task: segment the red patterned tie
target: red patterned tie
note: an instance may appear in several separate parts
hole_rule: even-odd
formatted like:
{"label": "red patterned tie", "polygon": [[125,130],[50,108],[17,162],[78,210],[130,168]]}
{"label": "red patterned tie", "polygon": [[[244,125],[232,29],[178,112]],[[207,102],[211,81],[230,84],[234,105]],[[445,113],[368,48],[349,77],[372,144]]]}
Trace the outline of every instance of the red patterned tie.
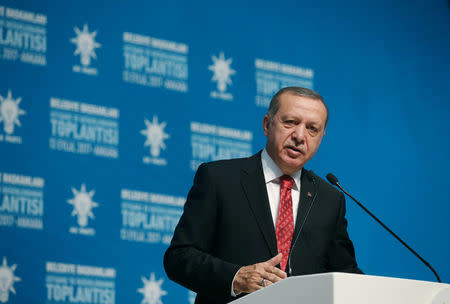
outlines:
{"label": "red patterned tie", "polygon": [[280,176],[280,201],[276,225],[276,233],[278,252],[283,254],[282,260],[280,266],[281,266],[281,270],[285,271],[288,260],[294,229],[294,222],[293,215],[292,202],[291,189],[295,181],[291,177],[287,175]]}

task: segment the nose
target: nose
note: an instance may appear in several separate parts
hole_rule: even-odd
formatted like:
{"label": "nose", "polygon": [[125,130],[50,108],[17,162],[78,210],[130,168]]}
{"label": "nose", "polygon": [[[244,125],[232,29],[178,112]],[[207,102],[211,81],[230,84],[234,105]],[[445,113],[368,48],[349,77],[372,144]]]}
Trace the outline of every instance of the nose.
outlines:
{"label": "nose", "polygon": [[291,135],[292,139],[294,140],[297,145],[304,143],[306,134],[306,127],[302,124],[298,124],[294,129]]}

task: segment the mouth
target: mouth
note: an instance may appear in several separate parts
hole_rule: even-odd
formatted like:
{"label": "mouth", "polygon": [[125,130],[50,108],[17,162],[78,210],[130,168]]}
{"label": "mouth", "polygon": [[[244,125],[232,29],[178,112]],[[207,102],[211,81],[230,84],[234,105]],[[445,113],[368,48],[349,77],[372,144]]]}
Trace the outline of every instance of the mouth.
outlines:
{"label": "mouth", "polygon": [[294,156],[297,155],[301,154],[304,155],[305,153],[305,151],[297,147],[292,145],[289,145],[285,147],[287,149],[288,153],[294,155]]}

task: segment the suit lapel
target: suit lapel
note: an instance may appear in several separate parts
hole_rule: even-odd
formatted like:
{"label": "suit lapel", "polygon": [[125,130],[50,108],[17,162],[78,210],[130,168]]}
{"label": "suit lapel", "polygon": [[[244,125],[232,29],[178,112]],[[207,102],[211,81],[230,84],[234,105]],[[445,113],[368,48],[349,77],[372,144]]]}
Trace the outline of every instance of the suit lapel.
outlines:
{"label": "suit lapel", "polygon": [[241,171],[241,183],[245,194],[247,198],[252,211],[256,219],[260,229],[273,256],[277,255],[277,249],[275,232],[267,192],[261,161],[261,152],[250,159],[249,166]]}
{"label": "suit lapel", "polygon": [[[302,224],[304,221],[307,211],[309,208],[313,198],[315,194],[315,189],[314,185],[308,176],[308,172],[306,169],[302,169],[301,180],[300,198],[299,203],[296,220],[296,224],[294,230],[294,237],[296,237]],[[298,237],[301,238],[301,236]]]}

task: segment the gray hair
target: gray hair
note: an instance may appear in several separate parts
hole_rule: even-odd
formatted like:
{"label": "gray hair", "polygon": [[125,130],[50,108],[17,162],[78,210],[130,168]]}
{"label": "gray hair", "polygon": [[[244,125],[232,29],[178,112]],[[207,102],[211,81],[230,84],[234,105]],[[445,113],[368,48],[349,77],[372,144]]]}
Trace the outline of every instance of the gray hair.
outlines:
{"label": "gray hair", "polygon": [[325,127],[326,127],[328,120],[329,113],[328,108],[323,99],[321,95],[314,91],[313,90],[301,87],[290,87],[286,87],[279,90],[273,97],[270,103],[269,108],[267,114],[271,121],[279,109],[280,105],[279,99],[282,94],[286,93],[290,93],[294,95],[299,96],[310,98],[316,100],[321,101],[324,106],[326,110],[326,116]]}

